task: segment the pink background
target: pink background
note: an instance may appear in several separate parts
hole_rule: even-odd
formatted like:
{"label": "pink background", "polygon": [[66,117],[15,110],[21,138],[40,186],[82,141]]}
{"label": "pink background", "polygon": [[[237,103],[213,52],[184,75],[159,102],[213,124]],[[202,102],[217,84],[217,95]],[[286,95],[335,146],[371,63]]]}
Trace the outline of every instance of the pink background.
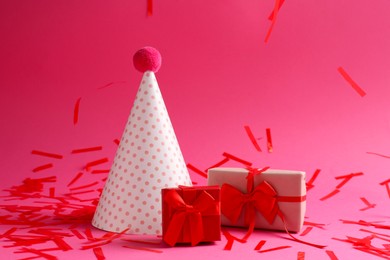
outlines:
{"label": "pink background", "polygon": [[[286,1],[282,7],[268,43],[263,40],[271,23],[268,19],[275,1],[245,0],[154,1],[154,16],[146,16],[146,1],[50,1],[46,0],[22,1],[0,1],[0,84],[2,92],[0,97],[2,189],[18,184],[26,177],[58,176],[58,191],[67,184],[85,162],[107,156],[112,160],[116,147],[112,140],[120,138],[142,75],[132,67],[132,54],[146,44],[160,49],[163,59],[162,69],[156,75],[186,162],[204,169],[222,159],[222,152],[228,152],[251,161],[258,167],[269,166],[273,168],[303,170],[310,178],[316,169],[322,170],[308,196],[308,221],[327,224],[326,230],[315,229],[302,239],[327,245],[341,259],[374,257],[353,249],[350,244],[337,241],[331,237],[343,238],[347,235],[365,236],[357,226],[340,224],[340,219],[390,222],[389,198],[384,187],[378,184],[389,178],[390,159],[366,153],[373,152],[390,155],[390,21],[389,16],[390,2],[385,0],[371,1],[333,0],[319,1]],[[266,239],[269,246],[292,245],[289,249],[266,253],[263,257],[295,259],[298,251],[305,251],[308,259],[330,259],[323,250],[315,249],[280,238],[282,234],[257,231],[246,245],[236,244],[231,252],[223,251],[224,240],[214,246],[167,248],[158,257],[186,256],[259,257],[253,249],[259,240]],[[30,154],[33,149],[63,154],[64,160],[54,162],[55,168],[32,174],[32,168],[53,161]],[[153,253],[134,251],[111,245],[104,248],[105,255],[110,259],[133,256],[156,257]],[[326,201],[318,200],[333,190],[340,181],[333,177],[363,171],[363,176],[355,177],[334,197]],[[366,97],[360,97],[336,70],[341,66],[366,91]],[[97,145],[105,147],[101,153],[70,157],[70,150]],[[244,130],[243,125],[250,125],[264,152],[256,152]],[[75,251],[55,254],[64,260],[79,254],[93,258],[92,251]],[[273,154],[266,151],[265,128],[271,128],[274,147]],[[79,123],[73,126],[74,103],[81,96]],[[359,197],[365,197],[377,207],[366,211],[359,211],[364,205]],[[206,181],[191,171],[192,179],[203,185]],[[1,248],[7,257],[15,257],[12,249]],[[0,234],[9,228],[0,226]],[[97,89],[113,82],[109,88]]]}

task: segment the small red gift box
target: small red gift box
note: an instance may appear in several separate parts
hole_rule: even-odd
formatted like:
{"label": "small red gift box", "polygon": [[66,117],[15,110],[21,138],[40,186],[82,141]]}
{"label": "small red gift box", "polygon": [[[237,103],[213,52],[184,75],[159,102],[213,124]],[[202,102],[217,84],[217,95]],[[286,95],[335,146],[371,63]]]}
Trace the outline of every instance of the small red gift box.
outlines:
{"label": "small red gift box", "polygon": [[221,240],[220,190],[219,186],[188,187],[181,186],[178,188],[170,188],[162,189],[162,214],[163,240],[169,245],[173,246],[177,243],[189,243],[193,246],[201,242],[209,242]]}

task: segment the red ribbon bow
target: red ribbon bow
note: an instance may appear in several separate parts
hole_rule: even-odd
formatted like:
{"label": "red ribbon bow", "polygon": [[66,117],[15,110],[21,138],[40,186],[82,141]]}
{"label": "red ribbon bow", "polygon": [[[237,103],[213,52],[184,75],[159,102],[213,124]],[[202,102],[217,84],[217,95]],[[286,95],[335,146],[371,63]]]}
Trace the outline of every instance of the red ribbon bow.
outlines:
{"label": "red ribbon bow", "polygon": [[191,241],[191,245],[194,246],[203,240],[203,223],[202,216],[219,214],[219,208],[218,203],[210,194],[205,191],[201,191],[200,195],[195,200],[192,205],[186,204],[183,199],[176,190],[169,190],[164,197],[164,202],[168,204],[173,213],[168,226],[167,230],[164,235],[164,240],[169,246],[174,246],[182,233],[185,241]]}
{"label": "red ribbon bow", "polygon": [[265,181],[263,181],[251,192],[247,194],[241,192],[241,191],[229,184],[223,184],[221,188],[221,208],[222,214],[226,216],[234,225],[237,222],[244,208],[245,208],[245,224],[254,227],[256,210],[260,212],[271,225],[279,211],[279,208],[277,202],[277,193],[269,183]]}

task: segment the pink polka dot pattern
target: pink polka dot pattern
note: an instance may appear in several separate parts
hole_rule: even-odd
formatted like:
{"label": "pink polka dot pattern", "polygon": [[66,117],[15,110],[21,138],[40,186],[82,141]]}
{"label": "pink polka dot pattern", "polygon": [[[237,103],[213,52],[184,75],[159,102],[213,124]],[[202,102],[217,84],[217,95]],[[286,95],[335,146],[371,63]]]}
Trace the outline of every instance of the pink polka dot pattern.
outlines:
{"label": "pink polka dot pattern", "polygon": [[161,215],[161,189],[181,185],[192,186],[191,181],[179,146],[155,76],[153,72],[147,71],[144,75],[136,97],[110,172],[97,207],[92,223],[97,228],[113,232],[120,232],[128,228],[128,233],[137,234],[162,234]]}

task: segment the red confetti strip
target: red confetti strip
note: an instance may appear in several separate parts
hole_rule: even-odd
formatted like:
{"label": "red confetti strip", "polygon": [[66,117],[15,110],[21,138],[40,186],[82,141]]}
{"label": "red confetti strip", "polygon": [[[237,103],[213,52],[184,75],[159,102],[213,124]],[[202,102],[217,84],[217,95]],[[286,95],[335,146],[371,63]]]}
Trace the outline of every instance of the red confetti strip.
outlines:
{"label": "red confetti strip", "polygon": [[161,253],[164,251],[150,248],[138,247],[126,245],[125,245],[122,247],[132,249],[145,251],[150,252],[157,253]]}
{"label": "red confetti strip", "polygon": [[306,228],[300,235],[300,236],[304,236],[308,234],[313,228],[312,226],[308,226],[310,227],[306,227]]}
{"label": "red confetti strip", "polygon": [[279,10],[281,4],[280,3],[281,0],[275,0],[275,2],[273,12],[272,18],[271,25],[268,31],[265,39],[265,43],[269,42],[268,41],[274,26],[276,22],[276,20]]}
{"label": "red confetti strip", "polygon": [[360,176],[364,174],[361,172],[358,173],[352,173],[348,175],[346,175],[335,177],[335,179],[344,179],[341,183],[336,186],[336,189],[338,189],[342,187],[343,186],[354,177],[356,176]]}
{"label": "red confetti strip", "polygon": [[390,159],[390,156],[377,153],[373,152],[365,152],[368,154],[375,155],[389,159]]}
{"label": "red confetti strip", "polygon": [[82,177],[83,173],[81,172],[79,172],[69,183],[67,186],[69,187],[70,186],[76,182],[76,181]]}
{"label": "red confetti strip", "polygon": [[72,191],[82,189],[90,187],[98,184],[99,182],[98,183],[97,181],[86,185],[81,186],[72,188],[69,189]]}
{"label": "red confetti strip", "polygon": [[52,186],[49,190],[49,197],[54,198],[55,196],[55,188],[53,187]]}
{"label": "red confetti strip", "polygon": [[146,240],[126,239],[121,239],[128,242],[137,243],[145,244],[154,245],[159,245],[161,244],[161,240],[156,241]]}
{"label": "red confetti strip", "polygon": [[256,251],[260,250],[261,250],[261,249],[264,245],[266,242],[266,240],[261,240],[256,246],[254,250],[258,250]]}
{"label": "red confetti strip", "polygon": [[34,173],[37,172],[48,169],[53,167],[53,164],[51,163],[43,165],[37,167],[32,170]]}
{"label": "red confetti strip", "polygon": [[93,248],[93,251],[95,255],[98,260],[102,260],[106,259],[106,258],[103,253],[103,251],[101,247],[95,247],[97,248]]}
{"label": "red confetti strip", "polygon": [[105,158],[100,159],[93,161],[87,163],[85,167],[86,170],[89,171],[91,167],[99,165],[105,163],[109,161],[108,158],[105,157]]}
{"label": "red confetti strip", "polygon": [[228,153],[224,152],[223,155],[223,156],[227,158],[238,162],[247,166],[251,166],[253,164],[249,162],[239,158]]}
{"label": "red confetti strip", "polygon": [[289,248],[291,248],[291,246],[280,246],[278,247],[272,248],[259,251],[257,252],[262,253],[273,251],[284,249]]}
{"label": "red confetti strip", "polygon": [[302,224],[312,226],[317,228],[324,229],[325,224],[316,223],[312,222],[304,221],[304,223]]}
{"label": "red confetti strip", "polygon": [[376,228],[385,229],[390,229],[390,226],[386,225],[376,224],[378,223],[373,222],[369,222],[362,220],[356,221],[346,220],[340,219],[340,222],[341,220],[343,224],[355,224],[365,226],[372,226]]}
{"label": "red confetti strip", "polygon": [[366,232],[377,235],[382,236],[389,237],[390,239],[390,235],[376,232],[364,229],[360,229],[360,231],[365,232]]}
{"label": "red confetti strip", "polygon": [[332,197],[341,191],[337,189],[333,190],[332,192],[325,196],[319,199],[322,201],[323,201]]}
{"label": "red confetti strip", "polygon": [[120,143],[119,139],[114,139],[113,142],[118,145],[120,144]]}
{"label": "red confetti strip", "polygon": [[387,180],[386,180],[380,183],[380,185],[384,185],[390,183],[390,179],[389,179]]}
{"label": "red confetti strip", "polygon": [[351,178],[356,176],[360,176],[363,175],[363,172],[359,172],[357,173],[353,173],[346,175],[338,176],[334,178],[336,179]]}
{"label": "red confetti strip", "polygon": [[273,146],[272,141],[271,132],[270,128],[268,128],[266,129],[267,143],[267,148],[269,153],[272,153],[273,151]]}
{"label": "red confetti strip", "polygon": [[147,0],[147,16],[152,16],[153,14],[153,0]]}
{"label": "red confetti strip", "polygon": [[45,152],[36,150],[32,150],[32,152],[31,153],[35,155],[37,155],[53,158],[58,159],[62,159],[63,157],[63,156],[58,154],[50,153]]}
{"label": "red confetti strip", "polygon": [[[284,0],[280,0],[280,1],[278,8],[278,12],[282,6],[284,2]],[[274,12],[273,10],[272,12],[268,18],[268,20],[272,20],[271,21],[273,20]]]}
{"label": "red confetti strip", "polygon": [[209,167],[205,170],[206,173],[209,169],[219,167],[223,165],[229,161],[229,158],[224,158],[224,159]]}
{"label": "red confetti strip", "polygon": [[92,170],[91,173],[93,174],[97,174],[108,173],[111,171],[108,169],[104,170]]}
{"label": "red confetti strip", "polygon": [[362,197],[360,199],[364,202],[367,207],[360,209],[360,211],[364,211],[370,209],[370,208],[374,208],[376,205],[377,204],[372,204],[369,202],[368,201],[366,198]]}
{"label": "red confetti strip", "polygon": [[313,175],[310,179],[306,184],[307,190],[309,190],[315,186],[313,184],[314,182],[318,176],[321,170],[320,169],[316,169],[316,170]]}
{"label": "red confetti strip", "polygon": [[352,79],[342,67],[339,67],[338,70],[339,72],[343,77],[352,87],[361,97],[364,97],[366,94],[364,90]]}
{"label": "red confetti strip", "polygon": [[83,153],[97,151],[102,150],[102,146],[95,146],[97,147],[92,147],[77,149],[72,150],[71,153],[74,154]]}
{"label": "red confetti strip", "polygon": [[304,260],[305,258],[305,252],[299,251],[297,254],[297,260]]}
{"label": "red confetti strip", "polygon": [[244,126],[246,132],[250,140],[257,151],[261,152],[261,149],[259,145],[256,140],[256,139],[251,130],[249,126]]}
{"label": "red confetti strip", "polygon": [[94,239],[94,238],[92,234],[91,230],[92,229],[86,228],[85,232],[84,232],[86,236],[89,241],[93,241]]}
{"label": "red confetti strip", "polygon": [[53,237],[52,240],[62,251],[66,251],[74,249],[60,237],[56,236],[57,237]]}
{"label": "red confetti strip", "polygon": [[75,229],[71,229],[70,231],[79,239],[85,239],[85,238],[79,231]]}
{"label": "red confetti strip", "polygon": [[240,239],[232,235],[227,231],[222,231],[222,233],[225,237],[227,241],[226,246],[225,244],[224,250],[231,250],[234,242],[235,241],[242,243],[246,243],[246,240],[244,239]]}
{"label": "red confetti strip", "polygon": [[75,126],[78,122],[79,116],[79,109],[81,98],[82,97],[78,98],[75,104],[74,109],[74,111],[73,122]]}
{"label": "red confetti strip", "polygon": [[331,260],[338,260],[338,259],[334,252],[330,250],[327,250],[325,251],[328,256],[329,256]]}
{"label": "red confetti strip", "polygon": [[57,260],[57,257],[42,252],[42,250],[38,250],[31,248],[27,248],[23,247],[25,248],[21,248],[21,251],[17,251],[13,253],[31,253],[35,254],[40,257],[42,257],[49,260]]}
{"label": "red confetti strip", "polygon": [[119,83],[126,83],[126,81],[119,81],[115,82],[111,82],[104,85],[98,88],[97,89],[99,90],[107,88]]}
{"label": "red confetti strip", "polygon": [[14,227],[10,229],[1,235],[0,234],[0,238],[8,237],[9,236],[15,232],[16,230],[17,232],[17,228],[15,227]]}
{"label": "red confetti strip", "polygon": [[380,185],[385,185],[388,195],[389,199],[390,197],[390,187],[389,182],[390,184],[390,179],[387,180],[382,182],[381,181]]}
{"label": "red confetti strip", "polygon": [[207,174],[194,166],[191,164],[187,164],[187,168],[191,170],[196,173],[205,178],[207,178]]}

